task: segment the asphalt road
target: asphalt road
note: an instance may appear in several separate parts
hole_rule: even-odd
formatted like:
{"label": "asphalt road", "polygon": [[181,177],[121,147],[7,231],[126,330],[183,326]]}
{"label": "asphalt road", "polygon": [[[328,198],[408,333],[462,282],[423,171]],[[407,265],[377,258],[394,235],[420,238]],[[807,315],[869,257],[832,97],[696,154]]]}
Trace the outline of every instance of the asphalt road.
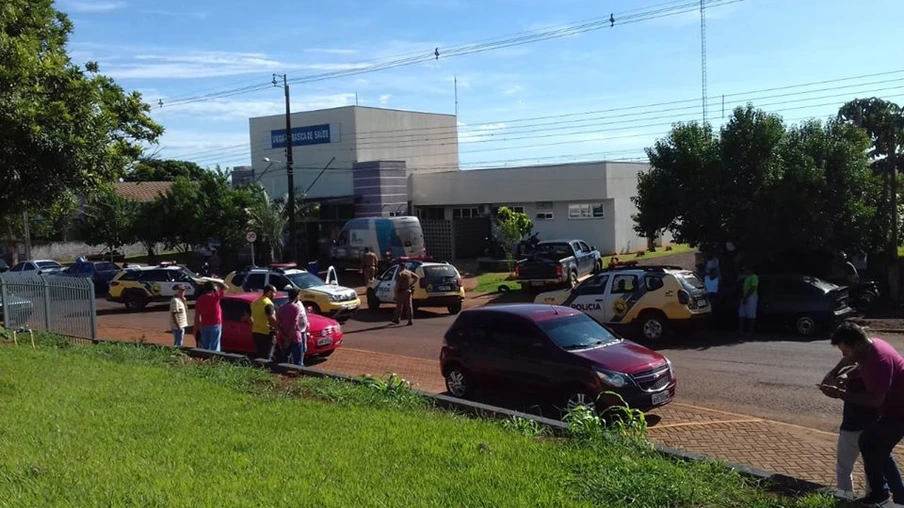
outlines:
{"label": "asphalt road", "polygon": [[[826,340],[802,341],[789,336],[765,336],[739,341],[732,333],[719,333],[689,341],[677,340],[655,347],[671,359],[679,379],[677,400],[684,403],[772,419],[828,431],[836,430],[840,418],[841,404],[825,397],[814,387],[841,356]],[[392,305],[375,312],[362,310],[355,318],[344,325],[345,347],[433,360],[438,359],[443,335],[455,318],[442,309],[427,309],[417,312],[414,326],[391,325]],[[143,313],[126,313],[122,306],[98,299],[99,328],[121,332],[125,330],[143,330],[148,335],[166,336],[167,324],[166,305],[151,306]],[[891,335],[884,337],[900,350],[904,352],[904,337]],[[471,305],[485,302],[468,300]]]}

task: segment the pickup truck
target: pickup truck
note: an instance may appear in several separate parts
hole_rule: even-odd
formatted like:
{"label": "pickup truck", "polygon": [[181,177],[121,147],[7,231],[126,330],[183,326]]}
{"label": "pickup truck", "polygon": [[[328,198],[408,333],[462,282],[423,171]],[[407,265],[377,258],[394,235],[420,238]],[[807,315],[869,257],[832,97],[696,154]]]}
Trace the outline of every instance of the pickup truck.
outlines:
{"label": "pickup truck", "polygon": [[540,242],[528,253],[528,257],[519,261],[515,266],[515,273],[516,281],[520,283],[523,289],[534,288],[540,288],[553,285],[566,285],[570,287],[575,287],[581,277],[602,270],[602,258],[600,252],[582,240],[557,240]]}

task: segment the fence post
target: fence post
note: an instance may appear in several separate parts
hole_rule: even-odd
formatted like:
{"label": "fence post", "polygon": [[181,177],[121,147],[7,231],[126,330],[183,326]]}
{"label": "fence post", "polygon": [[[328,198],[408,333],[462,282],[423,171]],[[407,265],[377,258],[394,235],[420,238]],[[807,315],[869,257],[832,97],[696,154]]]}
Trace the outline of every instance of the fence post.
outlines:
{"label": "fence post", "polygon": [[3,325],[5,328],[9,328],[9,324],[10,316],[7,304],[8,294],[8,289],[5,278],[0,274],[0,305],[3,311]]}
{"label": "fence post", "polygon": [[94,342],[97,338],[97,327],[96,304],[96,297],[94,290],[93,282],[89,279],[85,279],[88,283],[85,293],[88,297],[90,304],[90,312],[89,316],[90,320],[90,328],[91,338]]}
{"label": "fence post", "polygon": [[47,279],[45,275],[39,275],[42,283],[43,291],[45,332],[52,332],[51,327],[51,321],[50,308],[51,310],[49,285]]}

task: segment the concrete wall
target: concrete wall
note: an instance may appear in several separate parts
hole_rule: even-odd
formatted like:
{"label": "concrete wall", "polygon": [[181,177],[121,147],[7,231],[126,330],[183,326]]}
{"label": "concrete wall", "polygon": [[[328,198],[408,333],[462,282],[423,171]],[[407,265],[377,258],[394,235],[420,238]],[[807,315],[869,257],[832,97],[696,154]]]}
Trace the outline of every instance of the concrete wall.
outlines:
{"label": "concrete wall", "polygon": [[373,162],[358,163],[354,164],[354,194],[360,197],[360,201],[356,202],[355,211],[356,217],[390,216],[391,213],[402,214],[407,213],[408,197],[408,190],[405,162],[377,161]]}
{"label": "concrete wall", "polygon": [[[382,160],[393,161],[404,161],[409,172],[458,170],[457,120],[454,116],[353,106],[322,110],[293,113],[291,120],[293,129],[319,125],[330,125],[329,142],[305,145],[293,144],[296,188],[303,191],[309,186],[332,157],[336,158],[307,194],[314,198],[348,196],[353,194],[353,163]],[[274,148],[270,132],[285,129],[285,115],[274,115],[265,117],[251,118],[249,124],[252,164],[261,182],[271,196],[282,196],[288,192],[284,162],[286,158],[285,147]],[[261,160],[265,157],[278,161],[261,177],[268,164]]]}

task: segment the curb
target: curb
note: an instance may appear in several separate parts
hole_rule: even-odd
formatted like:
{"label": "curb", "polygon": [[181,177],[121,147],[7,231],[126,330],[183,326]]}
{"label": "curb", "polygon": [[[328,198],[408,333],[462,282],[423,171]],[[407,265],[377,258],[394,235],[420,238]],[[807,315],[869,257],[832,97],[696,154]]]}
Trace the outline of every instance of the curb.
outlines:
{"label": "curb", "polygon": [[[473,416],[497,419],[521,418],[533,421],[549,429],[553,435],[559,437],[567,435],[569,429],[567,424],[561,421],[449,396],[416,390],[411,391],[434,402],[435,407]],[[218,359],[229,362],[249,365],[280,374],[292,372],[305,376],[330,379],[359,384],[365,383],[361,378],[316,369],[258,359],[251,360],[245,355],[213,351],[185,346],[178,348],[150,343],[134,342],[130,344],[161,349],[178,349],[190,357],[204,359]],[[756,482],[769,485],[774,491],[794,495],[809,493],[821,493],[829,495],[839,500],[845,500],[832,488],[805,480],[728,461],[718,461],[723,465]],[[669,457],[683,461],[690,462],[714,460],[702,454],[651,443],[655,451]],[[99,339],[93,339],[92,344],[109,343],[123,344],[124,342]]]}

